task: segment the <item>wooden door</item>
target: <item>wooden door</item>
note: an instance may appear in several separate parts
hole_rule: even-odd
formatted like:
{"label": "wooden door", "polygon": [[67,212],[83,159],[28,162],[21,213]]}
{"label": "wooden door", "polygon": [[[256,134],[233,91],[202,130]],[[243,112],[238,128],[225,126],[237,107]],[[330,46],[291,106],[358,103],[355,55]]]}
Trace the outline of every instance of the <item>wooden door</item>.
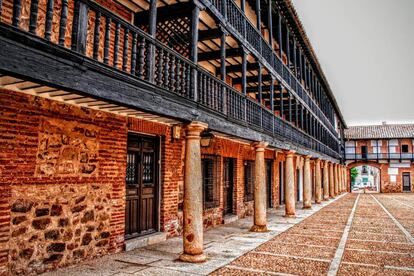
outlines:
{"label": "wooden door", "polygon": [[224,158],[223,170],[223,192],[224,208],[223,210],[224,214],[232,214],[233,212],[233,194],[234,166],[234,159],[230,158]]}
{"label": "wooden door", "polygon": [[411,191],[411,186],[410,173],[403,173],[403,191]]}
{"label": "wooden door", "polygon": [[125,225],[125,238],[130,238],[155,232],[157,228],[158,186],[158,141],[152,137],[140,136],[141,135],[129,134],[128,139],[127,164],[126,171],[126,202]]}
{"label": "wooden door", "polygon": [[267,201],[267,207],[269,208],[273,207],[272,196],[272,190],[273,174],[273,170],[272,165],[273,167],[273,161],[271,160],[266,160],[266,177]]}

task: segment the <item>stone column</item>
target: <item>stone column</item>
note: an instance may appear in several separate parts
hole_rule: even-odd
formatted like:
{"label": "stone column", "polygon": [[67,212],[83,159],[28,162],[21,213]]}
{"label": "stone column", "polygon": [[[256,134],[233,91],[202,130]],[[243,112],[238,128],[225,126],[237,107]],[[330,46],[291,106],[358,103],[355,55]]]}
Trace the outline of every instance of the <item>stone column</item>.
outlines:
{"label": "stone column", "polygon": [[295,217],[295,193],[294,172],[294,167],[293,163],[294,151],[289,151],[287,154],[286,158],[285,167],[285,217]]}
{"label": "stone column", "polygon": [[340,193],[342,194],[344,191],[344,166],[341,166],[340,169],[340,176],[341,180],[340,185]]}
{"label": "stone column", "polygon": [[316,159],[315,162],[315,202],[318,204],[320,204],[322,200],[322,194],[321,187],[322,183],[321,174],[321,161],[320,159]]}
{"label": "stone column", "polygon": [[310,209],[311,207],[312,193],[312,187],[310,161],[311,156],[307,155],[309,156],[305,156],[304,167],[304,182],[303,205],[303,209]]}
{"label": "stone column", "polygon": [[254,224],[249,231],[256,232],[267,232],[266,206],[267,201],[266,192],[266,174],[264,153],[266,146],[267,148],[268,143],[263,142],[259,142],[254,144],[256,152],[255,167],[254,190]]}
{"label": "stone column", "polygon": [[329,165],[329,193],[331,198],[333,198],[335,197],[334,190],[334,164],[330,162]]}
{"label": "stone column", "polygon": [[184,196],[183,209],[183,241],[184,251],[180,256],[180,260],[194,263],[203,262],[207,259],[203,252],[203,209],[202,186],[201,151],[200,153],[200,133],[207,128],[207,124],[199,122],[192,122],[187,126],[186,133],[185,156]]}
{"label": "stone column", "polygon": [[338,164],[334,163],[334,195],[337,196],[338,194]]}
{"label": "stone column", "polygon": [[324,191],[323,198],[324,200],[328,200],[329,198],[329,165],[328,161],[324,161],[323,172],[324,170],[323,177],[323,193]]}

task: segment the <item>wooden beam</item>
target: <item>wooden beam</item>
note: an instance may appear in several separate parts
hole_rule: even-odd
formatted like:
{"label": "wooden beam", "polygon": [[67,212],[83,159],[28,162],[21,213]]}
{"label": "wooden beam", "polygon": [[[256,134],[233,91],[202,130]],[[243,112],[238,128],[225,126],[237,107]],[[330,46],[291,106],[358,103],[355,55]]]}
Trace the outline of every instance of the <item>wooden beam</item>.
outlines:
{"label": "wooden beam", "polygon": [[[171,5],[167,5],[162,7],[157,8],[157,22],[164,22],[173,19],[178,18],[187,17],[191,16],[192,8],[193,10],[194,4],[190,1],[188,2],[179,2],[175,4]],[[144,10],[146,11],[139,12],[135,14],[135,25],[147,25],[150,19],[150,10]]]}
{"label": "wooden beam", "polygon": [[203,30],[199,30],[199,41],[205,41],[209,40],[216,39],[220,38],[222,34],[222,30],[219,28],[214,28],[216,29]]}
{"label": "wooden beam", "polygon": [[[214,51],[199,53],[198,56],[198,61],[202,61],[217,60],[221,58],[221,49],[219,50]],[[242,56],[243,52],[241,48],[231,48],[225,50],[226,57],[238,57]]]}
{"label": "wooden beam", "polygon": [[235,65],[230,65],[226,67],[226,71],[229,73],[234,72],[243,72],[241,73],[248,71],[254,71],[259,69],[259,64],[257,63],[247,63],[247,60],[246,62],[246,68],[244,71],[242,68],[243,66],[243,62],[242,61],[242,65],[237,64]]}
{"label": "wooden beam", "polygon": [[[256,76],[249,76],[246,78],[246,82],[249,83],[256,83],[258,80]],[[262,75],[262,81],[264,82],[271,81],[272,79],[271,75]],[[235,84],[241,84],[242,82],[242,78],[233,78],[232,83]]]}

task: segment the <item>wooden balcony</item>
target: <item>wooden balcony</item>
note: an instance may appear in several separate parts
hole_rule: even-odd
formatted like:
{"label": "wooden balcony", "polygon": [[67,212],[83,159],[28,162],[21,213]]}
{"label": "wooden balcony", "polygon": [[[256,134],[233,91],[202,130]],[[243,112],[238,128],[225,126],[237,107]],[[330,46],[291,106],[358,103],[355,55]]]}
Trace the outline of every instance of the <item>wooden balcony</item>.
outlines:
{"label": "wooden balcony", "polygon": [[[7,1],[3,0],[0,11],[0,45],[1,52],[0,71],[3,75],[11,75],[48,85],[67,89],[111,102],[115,102],[134,108],[186,121],[196,119],[202,119],[209,122],[212,127],[217,126],[217,130],[244,138],[254,138],[263,134],[281,141],[288,141],[301,147],[319,152],[340,159],[339,141],[336,137],[332,125],[292,73],[280,60],[260,34],[247,20],[244,16],[240,17],[238,9],[232,1],[227,1],[227,15],[223,18],[222,4],[217,0],[210,2],[206,0],[200,1],[209,9],[228,23],[230,29],[234,29],[236,38],[238,33],[251,51],[257,54],[259,59],[296,98],[302,104],[328,129],[323,135],[314,128],[311,133],[325,138],[323,143],[299,128],[299,116],[296,110],[296,125],[283,119],[284,96],[281,95],[282,116],[277,116],[273,110],[261,102],[245,94],[214,75],[199,64],[190,60],[187,55],[169,47],[164,42],[157,39],[91,0],[49,0],[45,3],[34,0],[30,1],[30,9],[22,8],[22,0]],[[1,16],[7,9],[12,10],[11,18]],[[312,129],[311,122],[307,128]],[[292,109],[288,112],[292,117]],[[252,132],[244,132],[247,128]],[[21,21],[24,16],[27,20]]]}

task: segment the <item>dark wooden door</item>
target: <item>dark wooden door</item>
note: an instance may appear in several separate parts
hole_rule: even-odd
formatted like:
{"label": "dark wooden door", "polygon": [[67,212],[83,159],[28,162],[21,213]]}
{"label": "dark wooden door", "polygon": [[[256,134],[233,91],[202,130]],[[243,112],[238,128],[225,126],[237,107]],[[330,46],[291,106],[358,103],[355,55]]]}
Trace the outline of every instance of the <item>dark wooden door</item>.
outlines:
{"label": "dark wooden door", "polygon": [[300,201],[300,197],[301,185],[301,178],[300,180],[301,175],[300,175],[301,173],[299,169],[297,169],[296,172],[296,189],[297,201]]}
{"label": "dark wooden door", "polygon": [[155,232],[157,227],[158,185],[158,141],[152,137],[140,136],[131,133],[128,137],[127,165],[126,172],[126,202],[125,225],[125,238],[130,238]]}
{"label": "dark wooden door", "polygon": [[411,191],[411,186],[410,173],[403,173],[403,191]]}
{"label": "dark wooden door", "polygon": [[272,196],[272,191],[273,173],[273,161],[271,160],[266,160],[266,178],[267,196],[267,207],[269,208],[273,207]]}
{"label": "dark wooden door", "polygon": [[224,192],[223,196],[224,202],[224,214],[232,214],[233,212],[233,194],[234,166],[234,159],[230,158],[224,158],[223,173],[223,184],[224,188],[223,192]]}
{"label": "dark wooden door", "polygon": [[367,157],[367,146],[361,146],[361,157],[364,159],[368,158]]}

